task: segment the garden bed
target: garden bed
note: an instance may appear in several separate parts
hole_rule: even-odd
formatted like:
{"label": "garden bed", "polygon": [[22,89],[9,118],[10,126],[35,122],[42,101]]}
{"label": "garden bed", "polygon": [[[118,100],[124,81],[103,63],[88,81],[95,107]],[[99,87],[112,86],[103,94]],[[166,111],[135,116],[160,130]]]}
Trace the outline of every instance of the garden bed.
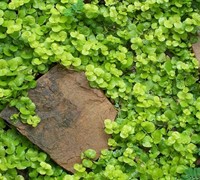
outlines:
{"label": "garden bed", "polygon": [[84,72],[91,87],[101,89],[112,102],[119,112],[114,122],[108,119],[104,122],[105,126],[105,133],[112,136],[107,140],[109,148],[102,150],[99,159],[95,160],[95,151],[90,149],[80,155],[83,162],[74,165],[75,173],[71,174],[65,171],[50,160],[49,156],[28,141],[2,120],[0,122],[0,179],[22,179],[25,171],[29,179],[119,179],[126,180],[175,179],[188,178],[192,178],[198,170],[196,162],[199,158],[200,128],[200,101],[199,66],[198,61],[192,52],[192,44],[197,41],[197,34],[200,24],[200,5],[199,0],[193,1],[180,1],[158,0],[133,1],[129,0],[118,1],[110,0],[93,0],[89,1],[75,0],[50,0],[46,1],[36,0],[11,1],[2,0],[0,6],[0,111],[7,106],[18,108],[18,113],[11,116],[12,121],[19,121],[34,127],[40,123],[40,117],[36,112],[36,107],[28,95],[28,91],[37,87],[36,78],[47,72],[55,64],[60,64],[67,69],[72,69],[79,72]]}

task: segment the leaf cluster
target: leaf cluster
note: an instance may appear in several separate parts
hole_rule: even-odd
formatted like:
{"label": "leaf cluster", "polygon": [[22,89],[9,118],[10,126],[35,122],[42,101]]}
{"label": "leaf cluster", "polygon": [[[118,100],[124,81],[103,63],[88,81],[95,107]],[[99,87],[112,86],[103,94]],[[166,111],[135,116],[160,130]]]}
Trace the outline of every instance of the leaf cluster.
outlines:
{"label": "leaf cluster", "polygon": [[195,180],[199,180],[200,178],[200,169],[198,168],[189,168],[184,172],[186,173],[182,176],[182,180],[186,180],[190,179]]}
{"label": "leaf cluster", "polygon": [[10,128],[6,125],[2,119],[0,119],[0,162],[1,160],[0,167],[0,178],[2,179],[17,180],[22,180],[26,178],[22,176],[20,172],[24,171],[30,179],[52,179],[56,177],[63,179],[66,174],[63,170],[52,162],[51,162],[49,157],[43,152],[42,152],[34,145],[30,143],[30,141],[18,133],[14,128]]}

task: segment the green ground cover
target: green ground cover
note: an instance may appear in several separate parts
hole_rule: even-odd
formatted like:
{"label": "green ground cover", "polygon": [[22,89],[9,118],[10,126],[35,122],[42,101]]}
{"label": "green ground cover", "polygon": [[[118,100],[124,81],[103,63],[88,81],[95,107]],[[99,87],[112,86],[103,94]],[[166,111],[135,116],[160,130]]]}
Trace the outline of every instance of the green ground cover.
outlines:
{"label": "green ground cover", "polygon": [[108,142],[110,150],[103,150],[99,159],[94,162],[95,151],[89,150],[82,154],[83,162],[74,166],[76,173],[71,176],[50,161],[48,156],[17,133],[15,129],[8,127],[1,119],[0,124],[0,179],[24,179],[22,175],[25,171],[29,179],[64,179],[68,180],[79,179],[104,180],[108,179],[119,180],[152,180],[150,179],[169,180],[181,179],[182,174],[190,167],[194,167],[200,153],[200,91],[198,62],[191,50],[191,44],[197,40],[197,32],[200,25],[200,0],[117,0],[89,0],[84,2],[80,0],[0,0],[0,111],[8,104],[17,108],[20,112],[12,116],[13,120],[19,119],[23,122],[35,127],[41,121],[35,112],[35,105],[27,96],[27,90],[36,87],[36,77],[47,72],[53,64],[59,63],[68,68],[73,68],[79,71],[84,71],[92,87],[102,89],[108,97],[112,99],[119,112],[115,122],[111,122],[109,119],[105,120],[105,132],[112,135]]}

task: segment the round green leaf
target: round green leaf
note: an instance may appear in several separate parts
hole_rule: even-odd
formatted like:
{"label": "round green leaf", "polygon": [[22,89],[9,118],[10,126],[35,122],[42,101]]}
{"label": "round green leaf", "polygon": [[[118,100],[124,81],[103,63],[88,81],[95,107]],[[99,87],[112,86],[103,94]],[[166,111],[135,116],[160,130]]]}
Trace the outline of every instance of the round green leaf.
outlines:
{"label": "round green leaf", "polygon": [[142,122],[141,125],[148,133],[150,133],[154,131],[155,131],[155,125],[151,122],[145,121],[147,122]]}

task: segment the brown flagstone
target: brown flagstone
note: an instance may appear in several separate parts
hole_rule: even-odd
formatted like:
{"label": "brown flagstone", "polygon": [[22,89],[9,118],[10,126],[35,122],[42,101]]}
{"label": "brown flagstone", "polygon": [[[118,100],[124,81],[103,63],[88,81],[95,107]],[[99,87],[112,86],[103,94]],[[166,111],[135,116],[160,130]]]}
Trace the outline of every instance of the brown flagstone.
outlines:
{"label": "brown flagstone", "polygon": [[8,107],[1,112],[0,116],[11,123],[24,135],[43,150],[50,155],[51,158],[61,166],[67,170],[73,172],[73,164],[81,162],[80,154],[89,148],[96,149],[98,156],[102,149],[108,148],[107,143],[108,136],[104,132],[104,120],[107,118],[114,120],[116,116],[117,112],[114,107],[105,96],[103,92],[100,90],[90,88],[84,73],[76,72],[71,70],[67,70],[58,64],[47,73],[37,80],[37,87],[29,91],[29,96],[36,105],[37,113],[42,119],[39,125],[35,128],[28,125],[24,124],[19,121],[15,124],[12,123],[9,118],[12,114],[16,112],[16,109]]}

